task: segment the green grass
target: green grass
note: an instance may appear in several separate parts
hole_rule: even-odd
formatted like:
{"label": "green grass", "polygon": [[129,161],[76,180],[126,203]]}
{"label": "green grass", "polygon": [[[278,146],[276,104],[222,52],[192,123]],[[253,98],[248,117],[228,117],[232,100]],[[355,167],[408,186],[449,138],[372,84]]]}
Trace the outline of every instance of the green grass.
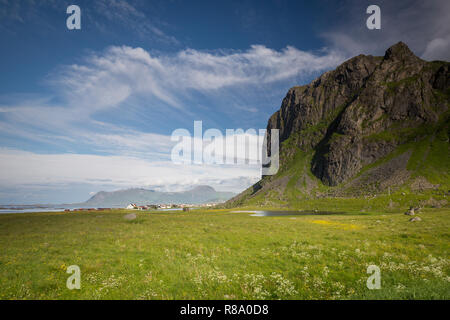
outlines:
{"label": "green grass", "polygon": [[[431,197],[442,201],[450,188],[450,151],[448,142],[449,136],[449,112],[445,112],[434,125],[423,125],[413,128],[403,128],[399,127],[394,130],[382,132],[378,134],[365,137],[367,143],[373,140],[404,141],[391,152],[373,163],[363,166],[352,179],[364,177],[369,171],[387,163],[408,151],[410,155],[406,168],[410,176],[402,185],[393,185],[390,191],[386,188],[382,189],[373,182],[373,188],[353,187],[347,182],[332,187],[328,186],[312,174],[311,169],[314,152],[310,150],[304,151],[295,146],[298,136],[294,134],[282,143],[282,156],[283,162],[279,171],[275,176],[265,177],[261,184],[265,185],[277,180],[284,181],[280,186],[265,188],[254,194],[251,189],[246,191],[247,196],[227,206],[272,207],[287,207],[299,209],[310,209],[330,203],[327,207],[333,210],[339,208],[355,210],[376,208],[377,209],[384,209],[388,203],[393,202],[398,205],[406,205],[425,201]],[[434,185],[429,191],[410,188],[417,179],[421,180]],[[361,197],[362,193],[371,197],[376,194],[376,198]],[[330,139],[339,139],[340,135],[336,134]],[[361,198],[353,198],[349,195],[357,195]],[[389,192],[394,197],[385,197]],[[406,200],[403,194],[409,194]],[[326,195],[331,199],[322,199]],[[348,199],[335,198],[344,196]]]}
{"label": "green grass", "polygon": [[[0,215],[0,299],[276,299],[450,299],[449,242],[449,208],[435,209],[427,208],[419,215],[423,220],[419,222],[408,222],[409,217],[402,214],[404,208],[386,211],[374,209],[361,213],[361,203],[356,201],[353,210],[346,210],[346,214],[318,216],[272,217],[252,217],[245,213],[233,213],[228,210],[215,210],[171,213],[139,212],[137,221],[127,221],[122,218],[128,211],[69,213],[40,213]],[[371,263],[381,268],[381,290],[370,290],[366,288],[367,268]],[[66,289],[67,269],[71,265],[78,265],[81,270],[81,290]],[[314,204],[323,208],[338,208],[339,200],[328,199]],[[340,211],[353,202],[341,203]]]}

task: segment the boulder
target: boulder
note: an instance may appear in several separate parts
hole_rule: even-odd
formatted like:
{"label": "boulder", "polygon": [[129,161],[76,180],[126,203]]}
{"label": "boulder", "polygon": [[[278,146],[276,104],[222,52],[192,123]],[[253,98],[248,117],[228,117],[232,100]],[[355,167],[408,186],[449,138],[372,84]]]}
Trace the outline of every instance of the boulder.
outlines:
{"label": "boulder", "polygon": [[138,216],[134,213],[130,213],[132,214],[128,214],[123,217],[125,220],[135,220],[137,217]]}

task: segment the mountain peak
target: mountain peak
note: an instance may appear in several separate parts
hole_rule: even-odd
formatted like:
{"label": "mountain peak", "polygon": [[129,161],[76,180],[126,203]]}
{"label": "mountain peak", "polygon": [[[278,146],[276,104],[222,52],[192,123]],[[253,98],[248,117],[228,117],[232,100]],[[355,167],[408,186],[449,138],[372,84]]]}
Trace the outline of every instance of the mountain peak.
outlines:
{"label": "mountain peak", "polygon": [[[450,100],[449,89],[450,63],[442,61],[428,62],[416,57],[404,42],[400,42],[387,49],[383,59],[368,55],[351,58],[333,70],[327,72],[309,84],[290,89],[281,104],[281,108],[268,119],[267,132],[276,129],[280,129],[279,170],[275,176],[265,176],[257,183],[228,202],[226,206],[260,205],[264,206],[298,204],[300,199],[310,199],[315,197],[371,195],[406,188],[413,190],[448,190],[448,178],[442,172],[448,172],[446,156],[450,129]],[[421,165],[411,166],[410,159],[423,159]],[[441,144],[435,143],[439,135]]]}
{"label": "mountain peak", "polygon": [[206,185],[200,185],[195,187],[190,191],[199,192],[216,192],[215,189],[210,186]]}
{"label": "mountain peak", "polygon": [[412,58],[413,59],[418,59],[417,57],[409,48],[404,42],[400,41],[401,42],[396,43],[386,50],[384,58],[384,60],[408,60]]}

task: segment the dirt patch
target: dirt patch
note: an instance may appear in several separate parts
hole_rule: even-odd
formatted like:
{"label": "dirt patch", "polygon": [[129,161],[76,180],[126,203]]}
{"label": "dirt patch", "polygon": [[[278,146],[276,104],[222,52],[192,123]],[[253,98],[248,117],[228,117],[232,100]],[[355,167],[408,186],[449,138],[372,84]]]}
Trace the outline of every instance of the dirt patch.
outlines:
{"label": "dirt patch", "polygon": [[296,183],[296,188],[301,191],[310,195],[312,190],[318,186],[317,182],[312,179],[311,178],[307,173],[303,173]]}
{"label": "dirt patch", "polygon": [[425,177],[420,176],[416,178],[415,179],[411,185],[411,189],[414,191],[421,191],[429,189],[435,189],[439,188],[439,184],[436,184],[436,185],[429,182]]}
{"label": "dirt patch", "polygon": [[439,200],[433,199],[435,198],[430,198],[430,199],[423,201],[420,202],[420,205],[434,208],[439,208],[444,207],[448,205],[448,201],[445,199]]}
{"label": "dirt patch", "polygon": [[354,193],[374,192],[375,193],[387,190],[388,187],[392,187],[399,186],[407,182],[410,177],[410,173],[406,169],[407,164],[412,152],[408,151],[376,167],[369,170],[357,178],[351,181],[345,185],[345,189]]}

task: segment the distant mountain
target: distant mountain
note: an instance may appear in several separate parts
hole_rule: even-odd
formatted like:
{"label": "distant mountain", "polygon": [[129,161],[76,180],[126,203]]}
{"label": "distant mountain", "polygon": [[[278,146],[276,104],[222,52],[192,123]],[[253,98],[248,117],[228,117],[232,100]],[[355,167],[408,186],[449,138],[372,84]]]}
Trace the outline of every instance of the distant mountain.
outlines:
{"label": "distant mountain", "polygon": [[298,203],[311,198],[364,196],[401,190],[418,193],[428,190],[446,194],[450,188],[450,165],[449,146],[450,124],[450,63],[443,61],[428,62],[418,58],[404,43],[399,42],[388,49],[384,56],[359,55],[343,63],[334,70],[327,72],[309,84],[291,88],[282,102],[280,110],[274,113],[268,121],[267,132],[271,129],[280,129],[280,169],[276,175],[263,177],[260,181],[228,202],[226,206],[231,207],[249,205],[286,205]]}
{"label": "distant mountain", "polygon": [[135,188],[110,192],[101,191],[97,193],[88,200],[80,205],[88,207],[124,207],[131,203],[134,203],[138,205],[155,204],[179,204],[183,203],[196,204],[225,201],[236,195],[231,192],[218,192],[213,188],[209,186],[198,186],[190,190],[181,192],[162,192],[140,188]]}

